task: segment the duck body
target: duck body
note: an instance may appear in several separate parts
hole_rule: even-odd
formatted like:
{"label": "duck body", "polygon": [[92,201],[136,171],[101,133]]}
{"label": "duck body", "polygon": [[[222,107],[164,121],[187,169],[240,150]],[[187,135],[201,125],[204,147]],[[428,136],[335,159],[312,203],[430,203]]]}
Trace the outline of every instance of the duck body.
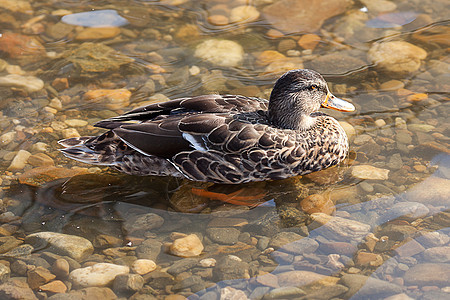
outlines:
{"label": "duck body", "polygon": [[[322,77],[316,72],[309,70],[294,70],[285,74],[277,81],[269,101],[265,99],[235,95],[207,95],[182,98],[141,107],[119,116],[98,122],[96,126],[108,129],[103,135],[90,137],[72,138],[60,141],[65,148],[61,150],[66,156],[87,163],[110,166],[122,172],[133,175],[148,175],[181,177],[196,181],[232,184],[256,181],[281,179],[317,171],[337,164],[345,158],[348,152],[348,144],[347,137],[343,129],[335,119],[317,111],[320,106],[338,99],[330,94]],[[340,106],[340,110],[350,109]],[[306,97],[312,93],[315,97]]]}

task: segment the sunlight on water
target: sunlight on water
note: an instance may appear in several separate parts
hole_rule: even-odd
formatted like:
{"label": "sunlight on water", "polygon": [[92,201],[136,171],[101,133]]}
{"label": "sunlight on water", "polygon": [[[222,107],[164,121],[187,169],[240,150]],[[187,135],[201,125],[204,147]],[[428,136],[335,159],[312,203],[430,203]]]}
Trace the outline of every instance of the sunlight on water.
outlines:
{"label": "sunlight on water", "polygon": [[[450,173],[449,142],[449,10],[447,1],[368,1],[330,0],[200,1],[178,0],[148,1],[50,1],[0,0],[0,255],[0,294],[13,299],[57,299],[66,293],[78,299],[116,298],[148,299],[448,299],[450,291]],[[67,159],[59,151],[58,141],[64,138],[99,135],[105,131],[92,125],[140,106],[195,95],[219,93],[268,98],[275,80],[286,71],[306,67],[323,73],[333,94],[353,102],[356,112],[323,111],[340,121],[350,141],[350,154],[341,165],[306,175],[283,180],[234,185],[207,184],[172,178],[127,176],[102,166],[89,165]]]}

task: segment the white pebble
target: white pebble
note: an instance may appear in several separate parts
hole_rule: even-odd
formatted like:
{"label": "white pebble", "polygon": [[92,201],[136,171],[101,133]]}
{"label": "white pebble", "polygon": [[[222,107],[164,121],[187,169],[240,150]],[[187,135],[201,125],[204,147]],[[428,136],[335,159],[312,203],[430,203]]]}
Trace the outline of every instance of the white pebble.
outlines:
{"label": "white pebble", "polygon": [[15,138],[16,134],[16,132],[12,131],[10,132],[8,132],[0,136],[0,145],[5,146],[12,142]]}
{"label": "white pebble", "polygon": [[386,125],[386,122],[382,119],[378,119],[374,122],[377,127],[382,127]]}
{"label": "white pebble", "polygon": [[9,171],[15,171],[22,170],[25,166],[28,160],[28,159],[31,155],[31,153],[25,150],[19,150],[13,159],[9,167],[8,168]]}

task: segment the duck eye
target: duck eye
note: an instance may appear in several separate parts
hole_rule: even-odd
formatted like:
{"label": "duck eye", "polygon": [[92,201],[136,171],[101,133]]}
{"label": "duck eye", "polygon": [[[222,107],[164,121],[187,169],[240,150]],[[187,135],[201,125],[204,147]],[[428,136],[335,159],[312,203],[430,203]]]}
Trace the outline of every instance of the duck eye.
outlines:
{"label": "duck eye", "polygon": [[317,85],[311,85],[310,88],[311,90],[315,90],[319,88],[318,87]]}

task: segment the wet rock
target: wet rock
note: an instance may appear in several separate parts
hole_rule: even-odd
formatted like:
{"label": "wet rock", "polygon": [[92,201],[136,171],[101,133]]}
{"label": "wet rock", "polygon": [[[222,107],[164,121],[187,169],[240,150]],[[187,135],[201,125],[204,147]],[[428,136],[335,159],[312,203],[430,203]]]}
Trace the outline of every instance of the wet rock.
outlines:
{"label": "wet rock", "polygon": [[62,281],[58,280],[54,280],[54,281],[48,283],[40,286],[39,289],[41,291],[51,293],[64,293],[67,291],[67,287]]}
{"label": "wet rock", "polygon": [[399,247],[395,248],[395,253],[402,257],[410,257],[423,252],[425,249],[422,245],[415,240],[411,239],[407,239],[407,242],[402,245]]}
{"label": "wet rock", "polygon": [[93,90],[88,91],[83,95],[83,99],[89,101],[93,101],[99,103],[103,103],[110,109],[114,110],[123,108],[128,106],[131,95],[131,92],[126,89],[99,89]]}
{"label": "wet rock", "polygon": [[60,259],[56,259],[54,263],[52,265],[52,273],[56,275],[59,278],[65,278],[69,275],[70,267],[70,266],[66,259],[62,258],[58,258]]}
{"label": "wet rock", "polygon": [[169,247],[169,253],[181,257],[191,257],[200,255],[203,251],[204,247],[201,241],[196,234],[190,234],[188,236],[176,239]]}
{"label": "wet rock", "polygon": [[161,249],[162,243],[155,239],[146,239],[139,245],[137,247],[135,251],[138,258],[143,259],[149,259],[155,261],[161,251]]}
{"label": "wet rock", "polygon": [[393,240],[398,241],[402,241],[406,239],[407,238],[411,237],[416,233],[417,229],[412,226],[408,225],[404,224],[406,225],[388,223],[388,224],[383,225],[379,228],[377,228],[376,233],[377,236],[386,236]]}
{"label": "wet rock", "polygon": [[88,122],[84,120],[76,119],[68,119],[64,121],[64,123],[71,127],[84,127],[88,125]]}
{"label": "wet rock", "polygon": [[0,285],[0,298],[3,299],[18,299],[16,300],[23,299],[36,300],[38,299],[30,288],[27,283],[20,280],[11,280],[7,282]]}
{"label": "wet rock", "polygon": [[30,244],[37,248],[45,248],[47,251],[54,252],[61,255],[66,255],[78,261],[80,261],[92,254],[94,250],[92,243],[88,240],[84,238],[77,236],[59,233],[51,232],[39,232],[37,233],[31,234],[26,237],[25,241]]}
{"label": "wet rock", "polygon": [[0,86],[11,87],[13,87],[25,90],[29,93],[35,92],[41,90],[44,86],[44,82],[40,79],[36,77],[32,76],[26,76],[14,74],[10,74],[5,76],[0,77]]}
{"label": "wet rock", "polygon": [[191,258],[186,258],[175,262],[174,264],[167,269],[167,273],[174,275],[184,272],[197,265],[198,261],[197,259]]}
{"label": "wet rock", "polygon": [[234,228],[207,228],[206,232],[208,237],[213,241],[217,243],[222,244],[233,245],[237,243],[239,238],[240,232],[238,229]]}
{"label": "wet rock", "polygon": [[18,61],[20,65],[23,65],[41,60],[46,56],[45,48],[43,46],[36,38],[20,34],[9,32],[4,32],[0,38],[0,51],[7,54],[9,57]]}
{"label": "wet rock", "polygon": [[346,74],[353,71],[358,70],[367,65],[367,63],[363,60],[354,56],[350,55],[351,53],[332,53],[323,55],[313,60],[309,61],[305,63],[305,67],[313,69],[320,73],[325,74]]}
{"label": "wet rock", "polygon": [[260,14],[258,10],[253,6],[248,5],[244,5],[242,6],[238,6],[234,8],[230,11],[230,21],[234,23],[249,23],[254,21],[258,19]]}
{"label": "wet rock", "polygon": [[282,247],[287,244],[303,239],[304,237],[296,233],[288,231],[284,232],[281,232],[272,237],[269,243],[269,246],[274,248],[277,249]]}
{"label": "wet rock", "polygon": [[383,223],[400,217],[410,219],[414,219],[425,216],[429,213],[429,209],[421,203],[415,202],[398,202],[391,207],[393,208],[388,209],[387,212],[381,215],[380,219]]}
{"label": "wet rock", "polygon": [[47,155],[43,153],[38,153],[30,156],[29,155],[28,162],[28,163],[32,165],[37,167],[42,166],[53,166],[54,164],[54,162],[52,158]]}
{"label": "wet rock", "polygon": [[0,237],[0,254],[6,253],[7,252],[15,248],[23,243],[23,241],[19,240],[12,236],[7,236],[3,237]]}
{"label": "wet rock", "polygon": [[1,135],[0,138],[0,144],[1,146],[5,146],[9,144],[14,140],[16,136],[16,132],[15,131],[11,131]]}
{"label": "wet rock", "polygon": [[28,159],[31,155],[31,153],[25,150],[19,150],[15,156],[14,157],[11,163],[8,168],[9,171],[18,171],[23,169],[27,163]]}
{"label": "wet rock", "polygon": [[408,201],[417,202],[425,204],[440,205],[448,206],[448,195],[450,195],[450,180],[438,177],[431,176],[413,187],[402,196],[408,200]]}
{"label": "wet rock", "polygon": [[50,271],[42,267],[38,267],[36,268],[31,270],[27,272],[27,282],[30,288],[32,289],[36,289],[42,285],[43,285],[49,282],[55,278],[56,276],[50,272]]}
{"label": "wet rock", "polygon": [[301,31],[306,32],[314,32],[320,29],[324,21],[329,18],[342,13],[353,3],[349,0],[330,1],[332,0],[323,1],[289,0],[280,0],[263,8],[263,15],[269,22],[274,27],[282,32],[289,33]]}
{"label": "wet rock", "polygon": [[278,250],[296,255],[301,255],[307,253],[312,253],[316,251],[319,246],[319,244],[314,240],[310,238],[305,237],[298,240],[285,244],[278,249]]}
{"label": "wet rock", "polygon": [[278,288],[279,286],[278,282],[278,278],[274,275],[270,273],[268,273],[266,274],[257,276],[255,279],[256,283],[257,283],[264,286],[268,286],[274,288]]}
{"label": "wet rock", "polygon": [[92,266],[77,269],[71,272],[69,276],[70,281],[76,286],[83,287],[90,287],[95,286],[100,287],[108,285],[112,283],[116,276],[129,273],[129,267],[125,266],[108,263],[98,263]]}
{"label": "wet rock", "polygon": [[28,14],[32,12],[32,8],[29,2],[22,0],[0,0],[0,7],[15,12],[27,13]]}
{"label": "wet rock", "polygon": [[[72,290],[69,295],[74,297],[66,300],[92,299],[113,300],[117,299],[117,297],[114,293],[110,288],[102,287],[89,287],[78,290]],[[59,299],[58,297],[54,300]]]}
{"label": "wet rock", "polygon": [[213,270],[213,278],[218,281],[236,279],[249,278],[248,269],[248,264],[244,262],[236,256],[232,255],[228,255],[223,257],[218,260],[216,265]]}
{"label": "wet rock", "polygon": [[319,249],[323,252],[327,254],[337,254],[349,256],[353,256],[354,253],[358,250],[357,247],[349,243],[343,242],[326,242],[324,243],[320,243]]}
{"label": "wet rock", "polygon": [[156,267],[156,263],[152,260],[148,259],[136,259],[131,266],[131,270],[135,273],[142,275],[149,273],[155,270],[157,266]]}
{"label": "wet rock", "polygon": [[287,287],[283,287],[277,288],[272,290],[263,297],[264,300],[269,299],[283,299],[287,298],[288,299],[295,298],[299,298],[307,294],[306,293],[306,292],[301,289],[297,287],[289,286],[285,286]]}
{"label": "wet rock", "polygon": [[447,286],[450,279],[450,264],[423,263],[425,264],[419,264],[412,267],[407,270],[404,275],[404,280],[407,285],[430,286],[436,285],[437,286]]}
{"label": "wet rock", "polygon": [[371,277],[366,276],[357,274],[346,274],[340,278],[339,283],[349,288],[346,294],[344,294],[344,298],[349,298],[353,296],[358,298],[367,299],[373,296],[378,297],[385,297],[401,293],[402,291],[402,287],[382,280]]}
{"label": "wet rock", "polygon": [[120,274],[115,277],[113,284],[113,289],[116,293],[121,294],[128,294],[136,292],[142,289],[142,288],[144,284],[144,279],[141,275],[135,274]]}
{"label": "wet rock", "polygon": [[203,281],[200,276],[194,275],[184,279],[177,283],[173,286],[172,290],[177,291],[183,290],[188,288],[191,289],[191,291],[196,292],[197,292],[204,289],[205,285]]}
{"label": "wet rock", "polygon": [[298,43],[298,45],[304,49],[314,50],[316,46],[317,46],[321,39],[318,35],[314,34],[306,34],[301,36],[297,43]]}
{"label": "wet rock", "polygon": [[38,167],[28,170],[22,174],[18,178],[20,183],[29,185],[34,186],[39,186],[56,179],[72,177],[78,175],[86,174],[88,172],[84,169],[70,169],[51,166],[47,166],[45,167]]}
{"label": "wet rock", "polygon": [[79,40],[83,41],[97,39],[107,39],[112,38],[120,34],[120,28],[116,27],[102,27],[100,28],[86,28],[79,32],[75,37],[76,40]]}
{"label": "wet rock", "polygon": [[220,290],[220,299],[223,300],[238,300],[236,299],[243,300],[247,300],[248,298],[245,293],[241,290],[238,290],[229,286],[227,286]]}
{"label": "wet rock", "polygon": [[407,294],[403,293],[399,294],[398,294],[390,296],[386,298],[383,299],[385,300],[413,300],[413,298],[409,297]]}
{"label": "wet rock", "polygon": [[368,52],[368,59],[378,67],[387,71],[401,74],[413,72],[418,70],[421,64],[421,60],[425,59],[428,53],[423,49],[407,42],[401,41],[392,41],[388,42],[374,43]]}
{"label": "wet rock", "polygon": [[156,229],[160,227],[164,224],[164,218],[154,213],[148,213],[143,215],[139,215],[131,219],[130,221],[126,221],[124,225],[127,231],[130,233],[138,234],[151,231],[151,230]]}
{"label": "wet rock", "polygon": [[321,226],[314,230],[314,231],[322,235],[331,240],[347,242],[359,242],[370,232],[371,226],[357,221],[346,219],[339,217],[334,217],[321,213],[316,213],[309,216],[313,222],[312,227]]}
{"label": "wet rock", "polygon": [[204,41],[196,47],[195,56],[199,58],[207,61],[215,65],[226,67],[234,67],[238,66],[242,63],[244,54],[243,48],[238,43],[228,40],[210,39]]}
{"label": "wet rock", "polygon": [[446,245],[450,241],[450,237],[444,233],[437,231],[433,231],[435,232],[427,232],[420,236],[416,238],[417,241],[423,245],[428,248],[437,247]]}
{"label": "wet rock", "polygon": [[330,200],[330,198],[320,194],[312,194],[307,197],[300,202],[300,206],[302,210],[309,214],[316,213],[324,213],[330,215],[335,211],[335,207],[334,203]]}
{"label": "wet rock", "polygon": [[424,261],[434,263],[449,263],[450,261],[450,246],[446,246],[444,247],[437,247],[426,249],[422,254]]}
{"label": "wet rock", "polygon": [[383,259],[381,255],[374,253],[362,252],[358,252],[355,257],[355,262],[357,265],[364,266],[371,266],[375,267],[379,266],[383,264]]}
{"label": "wet rock", "polygon": [[11,271],[9,267],[5,265],[0,263],[0,284],[1,284],[7,281],[10,277],[10,275]]}
{"label": "wet rock", "polygon": [[352,167],[352,176],[359,179],[381,180],[387,180],[388,178],[389,170],[385,169],[377,168],[370,165],[358,165]]}
{"label": "wet rock", "polygon": [[290,271],[286,272],[277,274],[278,280],[278,282],[281,287],[286,286],[294,286],[299,287],[310,284],[317,281],[323,280],[326,276],[312,272],[308,271]]}

